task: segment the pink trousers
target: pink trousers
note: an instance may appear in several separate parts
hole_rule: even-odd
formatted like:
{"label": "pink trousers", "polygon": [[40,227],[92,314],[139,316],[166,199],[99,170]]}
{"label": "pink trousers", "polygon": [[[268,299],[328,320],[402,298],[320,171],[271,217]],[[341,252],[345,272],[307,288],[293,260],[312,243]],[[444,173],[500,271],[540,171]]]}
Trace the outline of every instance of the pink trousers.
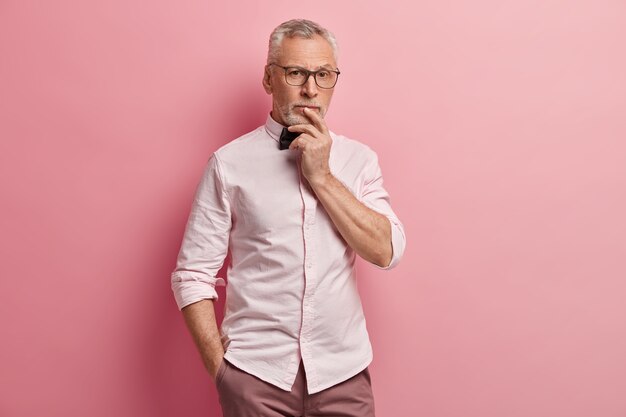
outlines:
{"label": "pink trousers", "polygon": [[215,380],[219,398],[224,417],[298,417],[302,416],[331,417],[375,417],[374,401],[369,370],[367,368],[349,379],[312,395],[308,394],[305,378],[305,371],[302,360],[291,392],[287,392],[243,371],[224,359],[219,369]]}

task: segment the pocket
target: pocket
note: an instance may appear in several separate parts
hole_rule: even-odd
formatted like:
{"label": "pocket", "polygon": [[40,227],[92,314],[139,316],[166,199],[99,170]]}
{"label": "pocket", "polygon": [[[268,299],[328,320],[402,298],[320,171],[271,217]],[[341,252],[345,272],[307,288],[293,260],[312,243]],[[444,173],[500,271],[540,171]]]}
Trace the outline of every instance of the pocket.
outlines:
{"label": "pocket", "polygon": [[223,358],[218,369],[218,371],[216,375],[216,387],[220,386],[227,368],[226,358]]}

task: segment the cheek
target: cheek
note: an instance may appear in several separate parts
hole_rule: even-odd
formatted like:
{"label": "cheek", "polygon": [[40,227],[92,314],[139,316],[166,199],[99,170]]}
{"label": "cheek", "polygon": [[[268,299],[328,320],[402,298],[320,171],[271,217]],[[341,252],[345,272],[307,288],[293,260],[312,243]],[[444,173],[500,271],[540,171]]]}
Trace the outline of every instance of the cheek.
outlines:
{"label": "cheek", "polygon": [[293,92],[292,91],[282,88],[275,91],[275,100],[282,106],[288,106],[292,103],[293,103],[297,100],[297,96],[294,96]]}
{"label": "cheek", "polygon": [[327,111],[330,103],[331,98],[332,97],[328,96],[320,100],[322,106],[322,110],[325,112]]}

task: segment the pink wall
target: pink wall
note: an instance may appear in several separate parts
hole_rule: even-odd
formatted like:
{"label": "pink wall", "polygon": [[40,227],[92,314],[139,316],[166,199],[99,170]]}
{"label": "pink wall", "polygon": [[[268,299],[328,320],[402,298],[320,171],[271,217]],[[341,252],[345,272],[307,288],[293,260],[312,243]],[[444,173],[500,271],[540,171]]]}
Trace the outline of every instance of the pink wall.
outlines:
{"label": "pink wall", "polygon": [[0,5],[0,249],[2,276],[0,283],[0,416],[89,416],[219,416],[216,393],[175,305],[169,282],[196,184],[211,150],[263,123],[271,103],[260,85],[268,34],[280,21],[303,16],[327,25],[339,38],[341,78],[327,119],[332,130],[364,141],[377,150],[394,207],[405,224],[409,244],[399,267],[384,274],[361,261],[359,282],[376,357],[371,366],[378,416],[473,417],[622,417],[626,415],[626,302],[626,116],[625,3],[620,1],[423,1],[389,5],[374,1],[344,2],[227,2],[54,1],[35,6],[26,1],[4,0]]}

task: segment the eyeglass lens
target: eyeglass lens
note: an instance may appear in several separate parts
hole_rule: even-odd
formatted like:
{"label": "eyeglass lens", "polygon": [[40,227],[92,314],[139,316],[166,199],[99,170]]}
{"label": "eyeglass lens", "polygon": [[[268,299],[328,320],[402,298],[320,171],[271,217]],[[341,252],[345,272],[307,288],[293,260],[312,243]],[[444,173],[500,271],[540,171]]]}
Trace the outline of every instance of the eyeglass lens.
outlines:
{"label": "eyeglass lens", "polygon": [[315,80],[318,86],[324,88],[332,88],[336,83],[338,76],[336,72],[325,70],[320,70],[316,72],[309,72],[296,68],[287,68],[285,74],[287,83],[291,85],[298,86],[305,84],[309,75],[315,75]]}

